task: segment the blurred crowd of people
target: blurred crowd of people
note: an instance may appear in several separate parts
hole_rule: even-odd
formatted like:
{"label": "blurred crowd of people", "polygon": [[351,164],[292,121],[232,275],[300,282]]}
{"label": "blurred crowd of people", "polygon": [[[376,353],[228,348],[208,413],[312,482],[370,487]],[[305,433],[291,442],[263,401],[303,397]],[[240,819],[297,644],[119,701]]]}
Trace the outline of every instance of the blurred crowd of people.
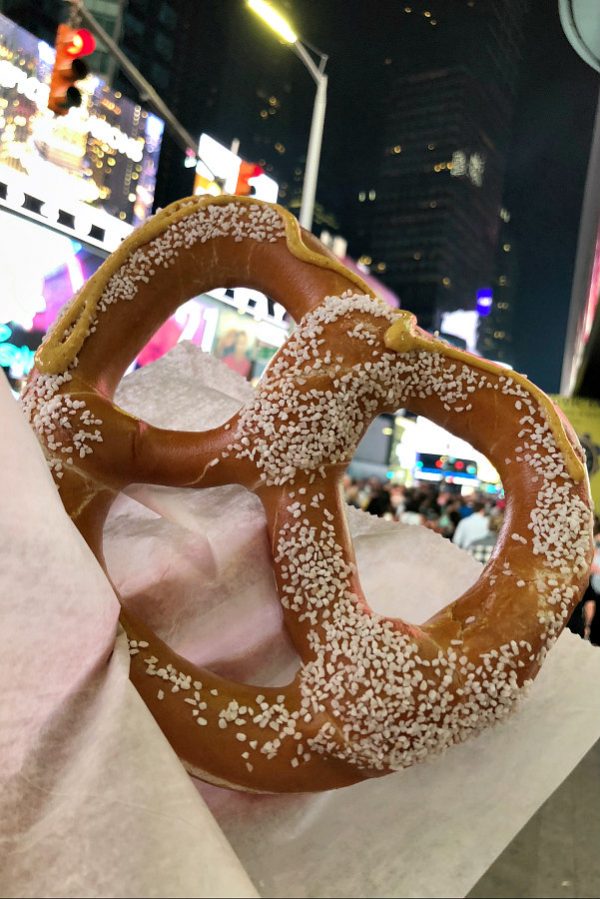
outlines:
{"label": "blurred crowd of people", "polygon": [[383,482],[374,477],[359,480],[346,476],[344,483],[345,498],[349,504],[380,517],[410,525],[422,525],[451,540],[483,562],[487,561],[493,549],[502,521],[505,501],[502,497],[474,492],[464,497],[454,485],[447,485],[443,483],[423,482],[411,487]]}
{"label": "blurred crowd of people", "polygon": [[[447,538],[485,564],[492,554],[504,518],[505,500],[502,494],[493,495],[474,492],[465,496],[459,492],[457,487],[440,482],[421,482],[411,487],[383,482],[377,478],[355,479],[346,474],[343,485],[346,502],[373,515],[407,524],[424,526]],[[600,520],[596,517],[594,525],[595,554],[589,586],[568,623],[570,630],[600,646]]]}

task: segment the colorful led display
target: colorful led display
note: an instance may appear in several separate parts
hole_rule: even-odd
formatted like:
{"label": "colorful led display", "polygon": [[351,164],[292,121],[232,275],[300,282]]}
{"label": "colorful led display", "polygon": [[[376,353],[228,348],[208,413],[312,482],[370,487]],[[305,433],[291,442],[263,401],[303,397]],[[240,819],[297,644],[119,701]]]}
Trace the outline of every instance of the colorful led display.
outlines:
{"label": "colorful led display", "polygon": [[113,230],[107,248],[113,249],[131,228],[146,219],[152,209],[155,182],[163,130],[162,120],[112,89],[102,80],[92,74],[77,84],[82,96],[81,106],[69,109],[66,115],[56,116],[48,109],[49,83],[55,56],[55,49],[0,14],[0,200],[3,205],[59,228],[68,228],[80,239],[96,239],[99,231]]}

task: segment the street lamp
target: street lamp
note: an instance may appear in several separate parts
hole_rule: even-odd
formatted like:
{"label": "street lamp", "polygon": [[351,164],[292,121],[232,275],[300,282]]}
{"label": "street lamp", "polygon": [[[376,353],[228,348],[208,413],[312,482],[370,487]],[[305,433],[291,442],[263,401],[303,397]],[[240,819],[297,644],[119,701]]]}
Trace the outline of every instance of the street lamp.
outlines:
{"label": "street lamp", "polygon": [[248,7],[254,12],[277,34],[280,39],[289,45],[305,65],[316,84],[316,89],[306,161],[299,220],[302,227],[310,231],[312,227],[318,174],[326,106],[328,77],[324,71],[328,59],[327,55],[315,50],[319,57],[319,65],[315,63],[307,48],[300,40],[292,27],[280,13],[264,0],[247,0]]}

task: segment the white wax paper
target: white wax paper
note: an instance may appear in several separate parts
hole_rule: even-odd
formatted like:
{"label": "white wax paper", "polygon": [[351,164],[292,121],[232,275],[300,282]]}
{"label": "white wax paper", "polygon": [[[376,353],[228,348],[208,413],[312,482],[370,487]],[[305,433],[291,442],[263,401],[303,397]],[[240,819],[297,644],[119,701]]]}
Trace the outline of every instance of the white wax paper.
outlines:
{"label": "white wax paper", "polygon": [[118,602],[100,567],[65,513],[36,440],[11,395],[5,377],[0,374],[0,528],[0,897],[210,897],[255,897],[256,893],[225,838],[129,681],[129,656],[124,633],[117,640]]}
{"label": "white wax paper", "polygon": [[[520,712],[508,722],[420,767],[338,791],[317,795],[256,797],[189,782],[126,679],[127,655],[121,644],[107,668],[103,663],[114,632],[114,599],[97,566],[57,505],[40,457],[30,449],[31,458],[16,453],[11,465],[17,471],[36,466],[36,483],[24,488],[31,534],[15,558],[6,584],[20,583],[31,543],[38,537],[30,507],[53,508],[52,528],[38,523],[45,543],[35,554],[52,575],[43,586],[33,575],[27,590],[41,611],[32,616],[30,604],[14,614],[11,651],[18,661],[24,637],[46,609],[51,637],[22,701],[37,701],[43,669],[45,685],[62,684],[63,696],[30,715],[29,739],[20,762],[38,772],[33,803],[24,782],[17,782],[16,800],[30,809],[24,826],[13,808],[7,822],[14,834],[9,884],[19,883],[22,895],[35,895],[41,883],[62,881],[49,895],[116,895],[123,883],[132,885],[130,895],[184,895],[208,895],[209,878],[221,878],[216,895],[252,895],[199,795],[203,795],[261,896],[463,896],[600,735],[600,698],[592,686],[600,677],[600,652],[568,634],[562,635]],[[135,486],[115,504],[106,528],[107,567],[127,604],[138,607],[179,652],[226,675],[265,684],[286,683],[298,662],[282,629],[262,511],[255,497],[235,485],[197,492]],[[376,610],[420,622],[466,589],[481,569],[471,557],[426,529],[404,527],[349,510],[361,578],[368,600]],[[125,378],[116,399],[124,408],[158,425],[201,430],[226,420],[249,395],[250,388],[234,373],[189,345],[180,345],[164,359]],[[57,617],[51,610],[66,578],[70,601]],[[41,848],[42,863],[55,873],[31,874],[31,857]],[[91,866],[89,845],[97,845],[101,863]],[[68,871],[74,879],[73,893],[64,892]],[[18,494],[6,515],[9,522],[19,506]],[[17,734],[25,729],[22,722],[8,722]],[[157,858],[155,839],[168,848]],[[100,606],[109,620],[98,624]],[[58,744],[58,760],[48,748]],[[30,833],[41,834],[35,846]],[[52,869],[54,850],[60,862]],[[104,595],[102,604],[89,598]]]}

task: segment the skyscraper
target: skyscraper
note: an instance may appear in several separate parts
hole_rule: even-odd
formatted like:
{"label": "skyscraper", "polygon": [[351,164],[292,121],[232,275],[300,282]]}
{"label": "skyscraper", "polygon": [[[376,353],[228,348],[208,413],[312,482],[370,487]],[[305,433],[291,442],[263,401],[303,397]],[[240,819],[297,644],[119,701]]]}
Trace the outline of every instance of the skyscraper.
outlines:
{"label": "skyscraper", "polygon": [[513,366],[515,365],[514,331],[515,309],[517,298],[518,272],[518,249],[509,211],[503,207],[500,211],[499,233],[495,259],[494,272],[490,285],[493,301],[488,313],[481,316],[478,333],[478,350],[484,357]]}
{"label": "skyscraper", "polygon": [[418,13],[406,5],[407,28],[414,34],[414,51],[405,33],[407,49],[398,64],[389,59],[389,81],[381,114],[383,124],[376,145],[376,157],[356,195],[356,228],[350,248],[367,252],[372,265],[401,298],[403,305],[416,313],[422,327],[439,328],[442,312],[456,308],[475,309],[477,289],[491,285],[496,277],[496,251],[498,243],[506,153],[508,149],[525,0],[491,0],[485,4],[472,2],[444,4],[438,13]]}

